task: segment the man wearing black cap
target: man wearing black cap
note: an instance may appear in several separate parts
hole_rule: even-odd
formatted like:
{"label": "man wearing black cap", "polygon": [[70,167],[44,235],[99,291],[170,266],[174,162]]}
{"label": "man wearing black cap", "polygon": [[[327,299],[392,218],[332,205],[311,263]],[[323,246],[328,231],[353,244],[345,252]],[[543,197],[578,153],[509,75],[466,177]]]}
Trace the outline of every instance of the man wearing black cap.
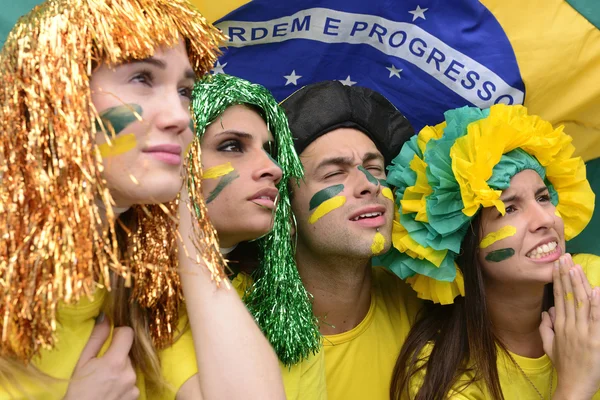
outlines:
{"label": "man wearing black cap", "polygon": [[336,81],[315,83],[299,90],[281,103],[287,114],[297,150],[305,169],[305,177],[299,186],[293,186],[292,206],[297,222],[297,266],[306,288],[314,297],[313,311],[320,321],[320,330],[324,337],[327,389],[329,399],[389,399],[389,385],[397,356],[420,304],[411,288],[394,275],[380,267],[372,268],[371,260],[374,255],[382,254],[390,248],[394,206],[392,193],[385,183],[385,168],[399,152],[401,145],[415,133],[406,118],[383,96],[367,88],[345,86]]}

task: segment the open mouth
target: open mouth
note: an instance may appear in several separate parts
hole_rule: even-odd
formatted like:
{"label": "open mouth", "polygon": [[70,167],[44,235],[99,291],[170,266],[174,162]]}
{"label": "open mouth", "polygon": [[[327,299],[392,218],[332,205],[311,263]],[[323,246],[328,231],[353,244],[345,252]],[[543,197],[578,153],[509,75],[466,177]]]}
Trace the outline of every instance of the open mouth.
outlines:
{"label": "open mouth", "polygon": [[381,216],[384,214],[381,212],[369,212],[371,213],[367,213],[361,214],[351,219],[351,221],[358,221],[364,219],[376,218]]}
{"label": "open mouth", "polygon": [[554,255],[556,253],[561,251],[556,240],[548,243],[541,245],[535,248],[526,254],[526,257],[533,259],[541,259],[550,256]]}
{"label": "open mouth", "polygon": [[275,188],[270,188],[268,189],[264,189],[255,194],[249,200],[254,203],[262,207],[269,209],[273,209],[277,200],[278,192]]}

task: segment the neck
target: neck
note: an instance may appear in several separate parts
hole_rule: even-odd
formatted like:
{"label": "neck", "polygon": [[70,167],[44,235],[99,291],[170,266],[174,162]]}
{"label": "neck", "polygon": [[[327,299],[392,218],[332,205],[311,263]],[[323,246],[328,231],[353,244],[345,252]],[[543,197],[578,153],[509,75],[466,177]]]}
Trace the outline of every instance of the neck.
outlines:
{"label": "neck", "polygon": [[231,253],[237,246],[237,244],[232,245],[234,246],[228,247],[220,247],[220,250],[221,254],[225,255]]}
{"label": "neck", "polygon": [[370,258],[365,259],[347,258],[335,256],[330,257],[313,254],[307,249],[303,249],[299,243],[296,255],[298,270],[306,288],[314,297],[313,312],[320,321],[320,331],[324,336],[346,332],[357,326],[365,317],[371,305],[371,267]]}
{"label": "neck", "polygon": [[541,337],[539,333],[544,292],[544,285],[540,284],[517,285],[486,282],[486,301],[494,332],[503,344],[512,352],[521,356],[532,358],[541,357],[544,353]]}
{"label": "neck", "polygon": [[104,224],[108,223],[110,217],[111,221],[115,221],[119,216],[130,208],[130,206],[125,207],[121,207],[113,206],[111,208],[112,213],[109,213],[105,205],[98,197],[95,201],[99,211],[101,220]]}

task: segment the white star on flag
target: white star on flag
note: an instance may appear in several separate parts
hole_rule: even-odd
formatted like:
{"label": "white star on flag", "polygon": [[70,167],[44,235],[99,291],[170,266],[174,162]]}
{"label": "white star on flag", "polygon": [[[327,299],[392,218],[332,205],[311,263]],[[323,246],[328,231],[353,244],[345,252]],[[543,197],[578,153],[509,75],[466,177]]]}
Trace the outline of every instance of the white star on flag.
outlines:
{"label": "white star on flag", "polygon": [[222,66],[219,60],[218,62],[218,59],[216,64],[211,71],[214,74],[224,74],[224,67],[229,63],[224,63]]}
{"label": "white star on flag", "polygon": [[352,86],[358,82],[352,81],[351,80],[349,74],[345,80],[339,80],[343,85],[348,86]]}
{"label": "white star on flag", "polygon": [[285,75],[284,77],[286,80],[285,86],[289,85],[287,84],[292,84],[296,86],[297,86],[297,80],[303,76],[297,75],[296,74],[294,69],[290,75]]}
{"label": "white star on flag", "polygon": [[424,14],[428,9],[429,8],[421,8],[418,4],[417,7],[415,10],[411,11],[408,12],[414,15],[413,16],[412,21],[414,22],[416,19],[421,18],[425,20],[426,18]]}
{"label": "white star on flag", "polygon": [[397,69],[392,63],[391,67],[386,67],[386,68],[390,73],[388,78],[390,78],[394,76],[399,77],[397,78],[401,79],[400,73],[404,70],[400,69]]}

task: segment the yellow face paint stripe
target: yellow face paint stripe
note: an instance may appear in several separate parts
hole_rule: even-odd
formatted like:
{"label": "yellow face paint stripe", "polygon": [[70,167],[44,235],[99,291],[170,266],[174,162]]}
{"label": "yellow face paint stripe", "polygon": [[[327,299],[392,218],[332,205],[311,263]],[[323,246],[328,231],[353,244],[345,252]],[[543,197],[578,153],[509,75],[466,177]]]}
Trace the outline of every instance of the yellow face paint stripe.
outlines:
{"label": "yellow face paint stripe", "polygon": [[379,232],[377,232],[374,237],[373,242],[371,246],[372,253],[375,255],[379,254],[384,250],[385,244],[385,239],[383,235]]}
{"label": "yellow face paint stripe", "polygon": [[102,158],[106,158],[119,155],[127,152],[133,150],[137,146],[137,142],[136,138],[134,134],[127,134],[123,135],[120,135],[109,142],[98,145],[99,150]]}
{"label": "yellow face paint stripe", "polygon": [[394,201],[393,194],[391,189],[386,187],[383,187],[381,191],[382,195],[392,201]]}
{"label": "yellow face paint stripe", "polygon": [[346,196],[336,196],[332,198],[325,201],[318,206],[309,218],[309,223],[313,224],[319,220],[322,217],[328,213],[342,206],[346,201]]}
{"label": "yellow face paint stripe", "polygon": [[554,213],[557,217],[562,218],[562,217],[560,213],[556,208],[554,212]]}
{"label": "yellow face paint stripe", "polygon": [[484,249],[488,247],[494,243],[501,240],[512,236],[516,234],[517,229],[513,226],[508,225],[495,232],[492,232],[485,236],[481,242],[479,248]]}
{"label": "yellow face paint stripe", "polygon": [[202,179],[215,179],[225,175],[235,170],[229,161],[227,163],[219,165],[206,169],[202,175]]}

